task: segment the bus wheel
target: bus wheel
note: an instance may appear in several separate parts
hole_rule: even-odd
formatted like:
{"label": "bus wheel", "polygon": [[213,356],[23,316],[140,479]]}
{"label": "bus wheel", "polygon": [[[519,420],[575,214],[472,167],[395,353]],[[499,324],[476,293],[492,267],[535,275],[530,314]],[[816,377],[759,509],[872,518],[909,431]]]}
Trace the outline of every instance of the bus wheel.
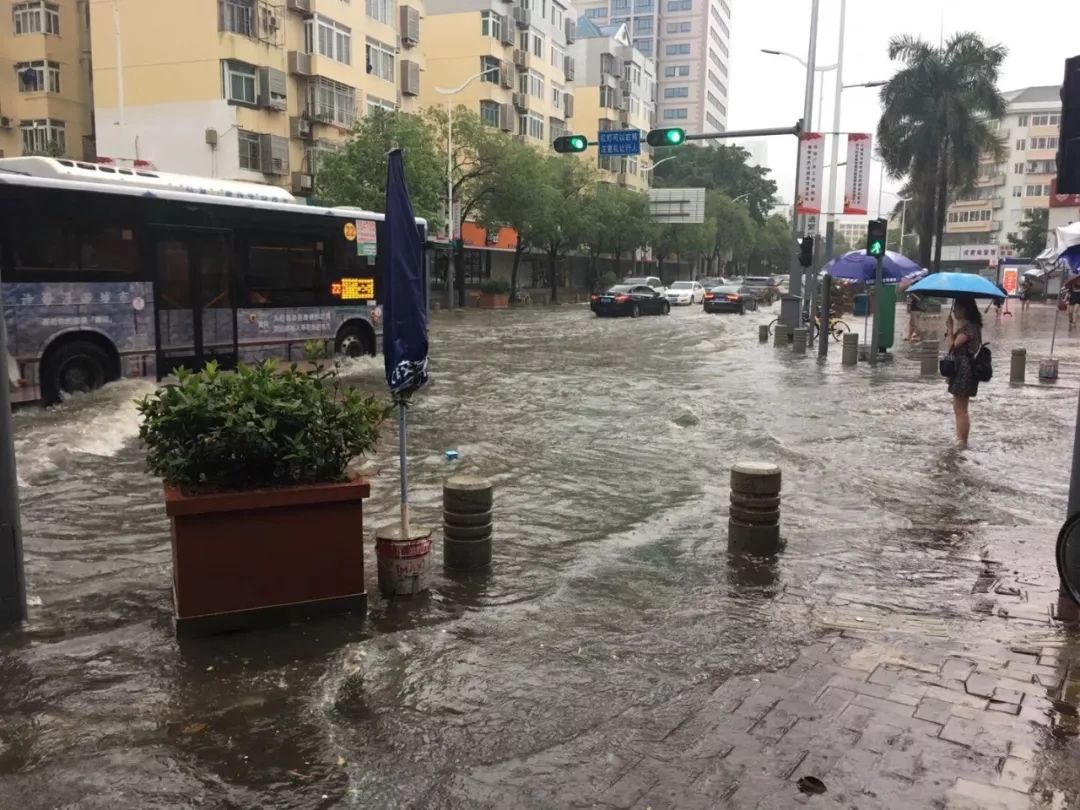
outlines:
{"label": "bus wheel", "polygon": [[337,354],[351,358],[366,356],[373,354],[373,348],[369,345],[371,340],[361,327],[354,325],[346,325],[339,333],[336,345]]}
{"label": "bus wheel", "polygon": [[73,394],[90,392],[102,387],[109,380],[108,371],[111,364],[108,356],[103,349],[91,342],[85,341],[71,341],[59,347],[48,359],[42,371],[42,382],[43,394],[47,404],[54,404]]}

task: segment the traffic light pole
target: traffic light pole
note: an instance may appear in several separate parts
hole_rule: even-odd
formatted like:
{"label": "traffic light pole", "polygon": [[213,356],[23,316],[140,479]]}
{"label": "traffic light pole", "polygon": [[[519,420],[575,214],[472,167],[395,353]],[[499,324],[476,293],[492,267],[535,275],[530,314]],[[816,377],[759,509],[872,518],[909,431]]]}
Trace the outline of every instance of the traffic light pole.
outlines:
{"label": "traffic light pole", "polygon": [[871,336],[869,361],[872,366],[877,366],[879,358],[881,315],[880,310],[883,287],[883,275],[882,266],[883,258],[880,254],[876,257],[875,266],[875,277],[873,301],[873,322]]}
{"label": "traffic light pole", "polygon": [[[19,625],[26,617],[26,601],[25,578],[11,417],[11,412],[8,374],[4,372],[0,377],[0,631]],[[6,326],[0,321],[0,359],[7,358]]]}

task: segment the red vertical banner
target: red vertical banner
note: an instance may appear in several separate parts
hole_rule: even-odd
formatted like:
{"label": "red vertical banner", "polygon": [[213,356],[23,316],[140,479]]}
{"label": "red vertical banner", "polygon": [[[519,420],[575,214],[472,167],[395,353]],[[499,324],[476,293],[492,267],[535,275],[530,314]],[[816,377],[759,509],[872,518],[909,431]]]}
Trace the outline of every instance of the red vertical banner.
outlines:
{"label": "red vertical banner", "polygon": [[824,162],[824,136],[820,133],[801,133],[799,147],[799,174],[796,191],[796,214],[820,214],[822,210],[822,195]]}
{"label": "red vertical banner", "polygon": [[868,211],[869,183],[869,173],[871,157],[871,135],[867,133],[850,133],[848,137],[846,175],[843,214],[867,215]]}

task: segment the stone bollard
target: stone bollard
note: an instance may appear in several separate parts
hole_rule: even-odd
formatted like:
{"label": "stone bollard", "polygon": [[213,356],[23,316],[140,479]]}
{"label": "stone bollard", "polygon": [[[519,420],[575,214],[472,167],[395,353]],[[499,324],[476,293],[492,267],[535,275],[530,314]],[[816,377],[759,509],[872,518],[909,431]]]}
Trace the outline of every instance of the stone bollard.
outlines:
{"label": "stone bollard", "polygon": [[759,326],[759,342],[764,343],[768,342],[769,338],[769,328],[767,324],[763,324]]}
{"label": "stone bollard", "polygon": [[805,354],[807,350],[808,329],[805,327],[798,327],[793,332],[792,346],[794,354]]}
{"label": "stone bollard", "polygon": [[1010,382],[1022,384],[1025,382],[1027,356],[1025,348],[1014,348],[1011,354],[1010,377]]}
{"label": "stone bollard", "polygon": [[444,569],[460,571],[484,570],[490,567],[492,555],[492,533],[493,485],[485,479],[469,475],[457,475],[447,480],[443,489],[444,526],[443,555]]}
{"label": "stone bollard", "polygon": [[744,462],[731,467],[731,485],[728,541],[730,550],[759,555],[769,555],[777,553],[781,547],[779,528],[780,510],[781,471],[778,466],[766,463]]}
{"label": "stone bollard", "polygon": [[785,324],[777,323],[774,329],[774,347],[787,347],[789,342],[788,337],[788,328]]}
{"label": "stone bollard", "polygon": [[384,525],[375,531],[379,590],[385,596],[410,596],[426,592],[430,585],[430,554],[432,543],[430,530],[410,525],[408,537],[403,537],[401,523]]}
{"label": "stone bollard", "polygon": [[938,340],[922,340],[920,346],[920,372],[922,376],[934,376],[939,374],[938,355]]}
{"label": "stone bollard", "polygon": [[842,365],[849,366],[857,365],[859,352],[859,334],[852,332],[844,334],[842,340]]}

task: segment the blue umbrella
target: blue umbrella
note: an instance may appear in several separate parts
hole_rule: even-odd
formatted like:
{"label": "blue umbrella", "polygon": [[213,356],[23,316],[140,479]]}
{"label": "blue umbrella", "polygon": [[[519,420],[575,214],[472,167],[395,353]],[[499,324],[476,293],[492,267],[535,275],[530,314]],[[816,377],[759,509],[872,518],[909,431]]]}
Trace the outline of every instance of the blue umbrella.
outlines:
{"label": "blue umbrella", "polygon": [[[833,259],[823,268],[823,272],[830,274],[832,278],[857,282],[874,283],[876,259],[862,250],[852,250]],[[894,284],[914,274],[921,272],[920,266],[902,255],[892,251],[886,251],[882,261],[883,283]]]}
{"label": "blue umbrella", "polygon": [[979,275],[972,273],[944,272],[930,275],[908,288],[908,292],[921,294],[932,297],[953,298],[961,296],[970,296],[976,298],[1006,298],[1005,294],[992,282]]}
{"label": "blue umbrella", "polygon": [[389,387],[399,407],[399,437],[401,497],[401,541],[408,541],[410,537],[407,484],[406,425],[406,407],[409,396],[428,381],[428,343],[422,243],[406,186],[402,150],[394,149],[389,153],[386,189],[384,235],[382,248],[383,270],[383,327],[385,372]]}

